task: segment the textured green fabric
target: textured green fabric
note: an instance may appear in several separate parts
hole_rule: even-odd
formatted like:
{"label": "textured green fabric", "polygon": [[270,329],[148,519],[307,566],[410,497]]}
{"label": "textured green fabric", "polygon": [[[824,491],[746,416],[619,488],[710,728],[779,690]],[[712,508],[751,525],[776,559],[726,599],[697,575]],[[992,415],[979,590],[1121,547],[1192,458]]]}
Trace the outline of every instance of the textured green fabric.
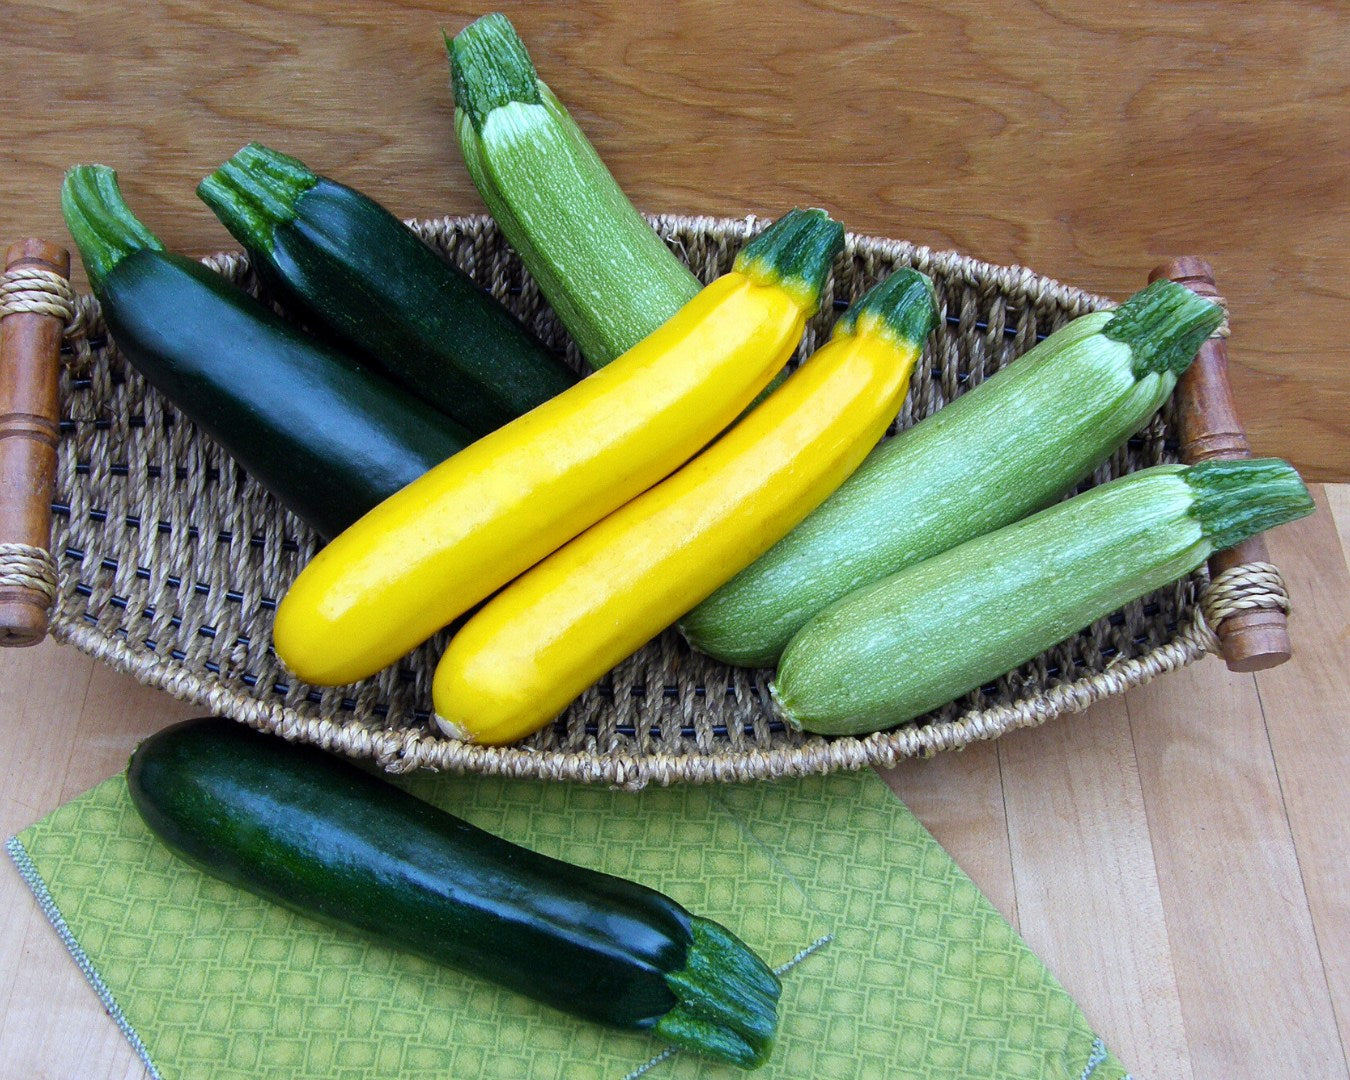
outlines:
{"label": "textured green fabric", "polygon": [[[652,789],[638,794],[486,778],[420,777],[407,782],[411,790],[489,830],[557,857],[643,881],[735,931],[776,967],[829,938],[783,975],[780,1042],[760,1077],[811,1078],[1121,1080],[1125,1072],[1103,1049],[1075,1004],[920,824],[872,773],[749,785]],[[663,1052],[656,1038],[596,1028],[474,979],[380,947],[282,910],[182,865],[155,843],[135,812],[119,775],[22,832],[10,849],[40,895],[48,889],[53,919],[99,989],[161,1077],[220,1080],[427,1077],[621,1080]],[[645,1075],[676,1080],[745,1075],[683,1053],[663,1056]]]}

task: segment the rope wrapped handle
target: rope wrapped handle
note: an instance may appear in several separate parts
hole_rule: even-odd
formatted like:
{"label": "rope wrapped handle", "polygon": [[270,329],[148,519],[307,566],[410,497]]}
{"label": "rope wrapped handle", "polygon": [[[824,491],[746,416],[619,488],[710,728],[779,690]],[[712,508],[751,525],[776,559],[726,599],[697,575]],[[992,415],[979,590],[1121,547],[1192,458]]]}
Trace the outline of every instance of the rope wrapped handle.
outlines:
{"label": "rope wrapped handle", "polygon": [[[1206,650],[1227,659],[1223,639],[1218,630],[1232,619],[1242,620],[1255,613],[1270,612],[1286,618],[1291,608],[1288,590],[1277,566],[1267,562],[1251,562],[1232,567],[1212,578],[1201,594],[1195,632]],[[1233,667],[1238,671],[1259,670],[1253,667]],[[1260,667],[1275,666],[1264,662]]]}
{"label": "rope wrapped handle", "polygon": [[17,265],[6,269],[0,277],[0,319],[9,314],[28,313],[44,315],[61,320],[63,327],[72,321],[74,316],[74,292],[67,278],[59,273],[28,265]]}
{"label": "rope wrapped handle", "polygon": [[[1223,657],[1230,670],[1241,672],[1263,670],[1286,662],[1292,654],[1287,622],[1290,598],[1277,568],[1271,564],[1265,539],[1258,535],[1231,549],[1215,553],[1209,560],[1210,582],[1201,598],[1201,611],[1208,630],[1204,635],[1210,649]],[[1238,417],[1228,377],[1227,346],[1227,317],[1221,331],[1204,343],[1176,389],[1180,438],[1180,458],[1189,465],[1208,460],[1251,458],[1250,445]],[[1148,280],[1170,279],[1228,308],[1219,295],[1211,266],[1199,257],[1180,257],[1155,269]]]}
{"label": "rope wrapped handle", "polygon": [[0,646],[34,645],[46,636],[49,610],[59,588],[57,568],[51,553],[51,501],[55,484],[59,427],[59,379],[61,339],[75,315],[74,294],[69,282],[70,254],[63,247],[41,240],[28,238],[8,248],[0,281]]}

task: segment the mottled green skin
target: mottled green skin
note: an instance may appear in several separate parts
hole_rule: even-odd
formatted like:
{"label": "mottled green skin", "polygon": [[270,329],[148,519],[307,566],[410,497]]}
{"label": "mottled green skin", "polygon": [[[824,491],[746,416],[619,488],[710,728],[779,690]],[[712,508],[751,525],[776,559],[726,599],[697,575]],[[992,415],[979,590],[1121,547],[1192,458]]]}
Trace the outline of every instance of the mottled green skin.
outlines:
{"label": "mottled green skin", "polygon": [[357,351],[388,376],[478,436],[494,430],[573,385],[578,377],[515,319],[496,299],[432,250],[391,213],[359,191],[311,173],[300,162],[253,143],[200,183],[198,193],[249,252],[254,265],[266,282],[297,305],[311,321]]}
{"label": "mottled green skin", "polygon": [[493,217],[591,366],[606,365],[657,329],[698,292],[701,283],[673,254],[631,204],[581,130],[535,72],[522,43],[506,17],[496,14],[478,19],[447,43],[456,105],[456,133],[469,173]]}
{"label": "mottled green skin", "polygon": [[913,427],[880,445],[838,490],[784,539],[683,618],[680,625],[691,646],[726,662],[749,667],[774,665],[791,636],[812,616],[850,591],[1020,518],[1056,500],[1084,478],[1148,420],[1167,399],[1198,346],[1223,317],[1220,308],[1169,282],[1139,293],[1116,312],[1096,312],[1075,320],[1006,368]]}
{"label": "mottled green skin", "polygon": [[255,732],[227,719],[201,719],[171,727],[143,742],[131,759],[127,783],[137,809],[166,846],[206,872],[309,916],[358,930],[376,941],[467,971],[582,1018],[625,1028],[654,1029],[678,1044],[738,1064],[754,1064],[768,1053],[776,1023],[777,977],[739,940],[648,887],[540,855],[493,836],[326,752]]}
{"label": "mottled green skin", "polygon": [[[837,490],[786,537],[683,618],[681,628],[692,646],[723,661],[747,667],[772,666],[793,634],[816,613],[854,589],[1043,507],[1090,472],[1100,457],[1138,428],[1168,395],[1175,380],[1169,375],[1153,376],[1143,384],[1132,378],[1125,346],[1105,343],[1116,356],[1098,357],[1094,332],[1110,316],[1103,314],[1076,321],[1053,339],[1054,347],[1032,352],[910,429],[878,446]],[[1039,416],[1056,417],[1053,428],[1035,419]],[[1105,399],[1115,406],[1104,415],[1101,404]]]}
{"label": "mottled green skin", "polygon": [[910,721],[1019,666],[1092,622],[1198,568],[1215,549],[1311,512],[1312,502],[1294,470],[1281,462],[1237,461],[1193,467],[1161,466],[1133,473],[991,533],[981,536],[859,589],[821,611],[794,636],[783,655],[771,690],[778,708],[792,725],[820,734],[863,734]]}

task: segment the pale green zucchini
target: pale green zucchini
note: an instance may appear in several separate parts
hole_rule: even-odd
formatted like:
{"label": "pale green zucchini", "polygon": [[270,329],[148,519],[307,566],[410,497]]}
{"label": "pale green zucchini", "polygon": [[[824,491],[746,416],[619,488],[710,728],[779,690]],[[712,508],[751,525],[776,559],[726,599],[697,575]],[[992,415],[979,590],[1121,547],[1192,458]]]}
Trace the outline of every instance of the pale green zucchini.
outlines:
{"label": "pale green zucchini", "polygon": [[504,14],[485,15],[447,42],[456,107],[455,130],[468,170],[487,207],[589,363],[597,367],[610,362],[653,332],[699,291],[700,284],[633,207],[579,127],[537,74],[522,42]]}
{"label": "pale green zucchini", "polygon": [[1162,280],[1139,292],[1114,312],[1092,313],[1073,321],[1006,368],[912,428],[881,444],[833,495],[781,541],[683,618],[680,627],[693,647],[729,663],[752,667],[773,665],[792,636],[813,615],[856,588],[1023,517],[1064,495],[1145,424],[1170,394],[1201,343],[1221,322],[1222,309],[1179,285]]}
{"label": "pale green zucchini", "polygon": [[1101,617],[1199,567],[1213,551],[1230,547],[1257,533],[1311,513],[1314,504],[1295,470],[1282,460],[1260,459],[1156,467],[1130,474],[933,557],[855,591],[818,614],[791,639],[770,689],[777,709],[791,726],[820,734],[858,734],[884,729],[916,718],[1017,667]]}

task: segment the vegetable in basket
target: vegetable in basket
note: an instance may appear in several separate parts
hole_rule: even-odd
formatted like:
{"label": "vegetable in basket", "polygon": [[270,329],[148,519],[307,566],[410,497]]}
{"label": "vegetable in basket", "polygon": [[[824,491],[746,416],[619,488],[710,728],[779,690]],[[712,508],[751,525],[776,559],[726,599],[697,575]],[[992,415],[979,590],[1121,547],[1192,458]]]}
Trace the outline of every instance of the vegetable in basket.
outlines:
{"label": "vegetable in basket", "polygon": [[247,251],[258,274],[310,317],[399,384],[459,422],[474,435],[484,435],[576,383],[577,376],[468,275],[438,255],[394,215],[360,192],[314,173],[296,159],[253,142],[200,182],[197,192]]}
{"label": "vegetable in basket", "polygon": [[776,1029],[780,983],[771,969],[737,936],[648,887],[529,851],[475,827],[326,752],[256,732],[228,719],[205,718],[179,723],[144,740],[131,757],[127,780],[133,803],[149,827],[170,850],[207,873],[310,917],[355,930],[376,941],[490,980],[572,1015],[620,1028],[649,1031],[677,1047],[751,1069],[769,1058]]}
{"label": "vegetable in basket", "polygon": [[1132,473],[854,591],[815,616],[790,640],[771,687],[775,707],[793,727],[821,734],[861,734],[907,722],[1019,666],[1090,623],[1198,568],[1213,551],[1228,548],[1258,533],[1309,514],[1315,506],[1294,468],[1273,458],[1158,466]]}
{"label": "vegetable in basket", "polygon": [[481,743],[511,743],[543,726],[600,676],[673,622],[680,614],[781,537],[856,468],[901,407],[914,365],[937,318],[931,282],[923,274],[903,268],[864,296],[836,323],[832,338],[745,419],[677,472],[632,500],[507,585],[456,633],[436,669],[433,691],[437,724],[449,735]]}
{"label": "vegetable in basket", "polygon": [[288,508],[324,536],[334,536],[377,504],[473,441],[469,433],[445,416],[328,345],[316,341],[201,263],[172,253],[127,208],[112,168],[83,164],[68,171],[62,189],[62,210],[111,334],[124,355],[162,393],[220,444]]}
{"label": "vegetable in basket", "polygon": [[506,16],[491,13],[471,24],[446,45],[451,66],[457,136],[469,173],[496,222],[589,362],[598,368],[616,358],[653,332],[696,294],[700,284],[635,210],[571,116],[537,74],[523,44]]}
{"label": "vegetable in basket", "polygon": [[677,468],[727,427],[785,363],[817,308],[833,258],[843,245],[842,227],[820,210],[794,210],[741,250],[733,270],[710,284],[663,326],[617,361],[476,443],[393,496],[322,550],[298,577],[279,605],[273,633],[277,654],[303,681],[332,685],[357,681],[390,664],[533,564]]}
{"label": "vegetable in basket", "polygon": [[1116,310],[1092,313],[1074,320],[995,375],[908,430],[883,443],[835,493],[789,535],[680,620],[690,645],[725,662],[751,667],[773,665],[792,636],[809,618],[852,590],[1016,520],[1049,504],[1091,473],[1148,420],[1168,398],[1202,342],[1222,322],[1222,309],[1180,285],[1162,280],[1137,293]]}

